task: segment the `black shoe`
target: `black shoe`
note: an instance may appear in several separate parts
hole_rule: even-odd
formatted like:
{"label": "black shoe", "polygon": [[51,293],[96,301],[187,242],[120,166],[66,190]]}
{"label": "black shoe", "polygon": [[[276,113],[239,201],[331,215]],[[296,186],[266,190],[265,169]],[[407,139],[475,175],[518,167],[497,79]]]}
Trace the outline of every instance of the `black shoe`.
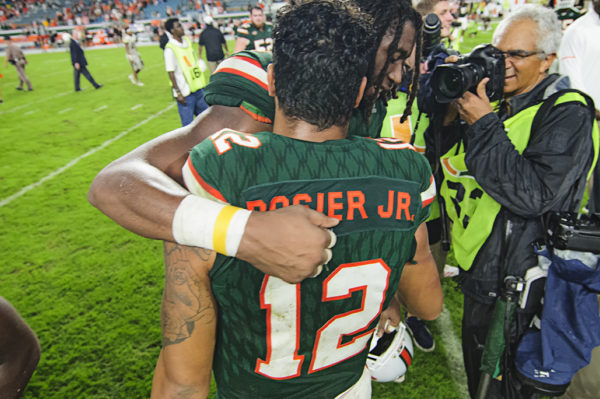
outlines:
{"label": "black shoe", "polygon": [[14,89],[21,91],[24,89],[21,87],[17,87]]}
{"label": "black shoe", "polygon": [[83,90],[81,89],[75,89],[75,92],[80,92]]}
{"label": "black shoe", "polygon": [[95,88],[95,89],[99,89],[103,87],[103,84],[98,84]]}
{"label": "black shoe", "polygon": [[35,89],[31,88],[29,89],[25,90],[27,91],[32,91]]}
{"label": "black shoe", "polygon": [[0,100],[0,104],[4,103],[4,102],[1,98]]}
{"label": "black shoe", "polygon": [[411,317],[406,317],[405,322],[411,335],[412,335],[414,344],[421,350],[425,352],[432,352],[435,348],[435,342],[433,337],[431,333],[427,327],[424,321],[414,316],[409,316]]}

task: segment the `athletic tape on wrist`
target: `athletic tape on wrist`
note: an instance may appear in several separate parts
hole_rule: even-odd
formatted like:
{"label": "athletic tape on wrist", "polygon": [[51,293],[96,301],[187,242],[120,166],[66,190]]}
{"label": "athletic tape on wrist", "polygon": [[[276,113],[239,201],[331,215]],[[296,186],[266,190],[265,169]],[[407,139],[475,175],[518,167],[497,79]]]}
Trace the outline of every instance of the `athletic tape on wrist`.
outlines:
{"label": "athletic tape on wrist", "polygon": [[195,246],[213,250],[225,255],[232,256],[236,255],[251,211],[219,203],[193,195],[189,195],[182,200],[175,213],[172,225],[172,231],[175,241],[182,245]]}

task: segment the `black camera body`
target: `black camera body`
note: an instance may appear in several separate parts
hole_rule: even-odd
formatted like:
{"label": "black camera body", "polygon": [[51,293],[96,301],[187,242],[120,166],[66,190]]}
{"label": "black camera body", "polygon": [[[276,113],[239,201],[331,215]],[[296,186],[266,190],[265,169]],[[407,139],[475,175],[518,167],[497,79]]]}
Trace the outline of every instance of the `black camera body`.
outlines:
{"label": "black camera body", "polygon": [[600,254],[600,214],[596,213],[587,215],[578,215],[574,213],[562,212],[553,212],[546,216],[547,233],[551,244],[554,248],[565,250],[570,250]]}
{"label": "black camera body", "polygon": [[475,92],[476,87],[481,80],[486,77],[490,79],[486,85],[486,93],[490,101],[501,100],[504,90],[505,68],[505,61],[503,53],[491,44],[477,46],[470,54],[460,58],[456,63],[443,64],[436,67],[432,75],[432,87],[435,98],[438,103],[449,103],[459,98],[467,91]]}

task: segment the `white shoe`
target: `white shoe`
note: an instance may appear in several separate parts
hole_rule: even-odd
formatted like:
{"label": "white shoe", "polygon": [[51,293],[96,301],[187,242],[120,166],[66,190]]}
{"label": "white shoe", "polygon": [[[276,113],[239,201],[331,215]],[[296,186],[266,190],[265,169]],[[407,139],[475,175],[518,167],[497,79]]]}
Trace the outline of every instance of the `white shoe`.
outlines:
{"label": "white shoe", "polygon": [[132,84],[136,84],[136,82],[132,74],[131,74],[129,75],[128,76],[128,77]]}
{"label": "white shoe", "polygon": [[139,81],[136,83],[135,84],[139,86],[144,86],[144,83],[143,83]]}

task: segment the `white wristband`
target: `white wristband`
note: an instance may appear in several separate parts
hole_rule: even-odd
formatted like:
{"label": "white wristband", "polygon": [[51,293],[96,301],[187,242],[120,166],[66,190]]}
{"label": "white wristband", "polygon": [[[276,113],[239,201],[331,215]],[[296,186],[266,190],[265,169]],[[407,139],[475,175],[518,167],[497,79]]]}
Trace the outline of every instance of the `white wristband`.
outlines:
{"label": "white wristband", "polygon": [[206,248],[228,256],[235,256],[239,247],[251,211],[229,205],[222,204],[194,195],[189,195],[182,200],[174,215],[172,226],[173,237],[178,244]]}

